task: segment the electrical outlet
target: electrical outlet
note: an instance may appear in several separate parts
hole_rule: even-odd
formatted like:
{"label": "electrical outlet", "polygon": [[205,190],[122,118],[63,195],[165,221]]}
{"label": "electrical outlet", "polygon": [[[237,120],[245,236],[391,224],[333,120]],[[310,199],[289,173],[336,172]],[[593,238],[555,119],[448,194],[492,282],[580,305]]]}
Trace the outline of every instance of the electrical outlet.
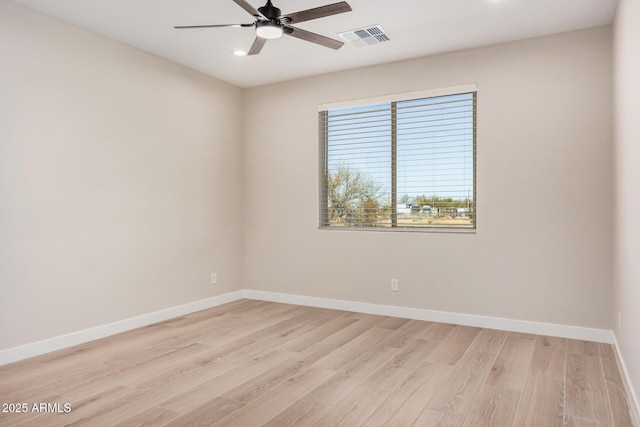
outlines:
{"label": "electrical outlet", "polygon": [[617,327],[618,331],[621,331],[622,327],[622,313],[620,312],[618,312],[618,322]]}
{"label": "electrical outlet", "polygon": [[397,292],[399,291],[398,280],[399,279],[391,279],[391,290],[395,292]]}
{"label": "electrical outlet", "polygon": [[217,273],[212,273],[211,276],[211,284],[214,285],[217,283]]}

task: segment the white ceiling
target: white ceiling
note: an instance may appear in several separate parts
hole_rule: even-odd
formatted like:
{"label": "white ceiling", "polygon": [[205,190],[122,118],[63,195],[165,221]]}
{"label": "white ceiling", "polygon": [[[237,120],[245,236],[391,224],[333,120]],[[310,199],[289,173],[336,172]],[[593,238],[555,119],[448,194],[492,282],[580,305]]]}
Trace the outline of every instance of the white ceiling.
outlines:
{"label": "white ceiling", "polygon": [[[225,28],[174,30],[173,25],[252,23],[254,18],[231,0],[12,0],[18,3],[73,24],[136,47],[241,87],[249,87],[308,76],[474,47],[569,31],[608,24],[612,22],[617,0],[347,0],[354,11],[298,24],[300,28],[338,39],[338,33],[372,25],[380,25],[389,34],[391,41],[372,46],[358,47],[346,43],[340,50],[334,50],[290,37],[268,41],[260,55],[241,57],[232,55],[233,50],[248,50],[256,36],[253,28]],[[285,14],[332,3],[339,0],[275,0],[274,4]],[[267,0],[247,0],[257,9]]]}

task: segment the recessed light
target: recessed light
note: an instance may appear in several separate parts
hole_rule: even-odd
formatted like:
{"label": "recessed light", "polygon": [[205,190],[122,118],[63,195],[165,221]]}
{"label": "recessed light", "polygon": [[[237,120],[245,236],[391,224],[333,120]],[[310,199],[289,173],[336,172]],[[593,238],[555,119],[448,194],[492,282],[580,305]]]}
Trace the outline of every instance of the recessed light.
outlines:
{"label": "recessed light", "polygon": [[240,50],[236,50],[232,53],[236,56],[246,56],[247,54],[247,52]]}

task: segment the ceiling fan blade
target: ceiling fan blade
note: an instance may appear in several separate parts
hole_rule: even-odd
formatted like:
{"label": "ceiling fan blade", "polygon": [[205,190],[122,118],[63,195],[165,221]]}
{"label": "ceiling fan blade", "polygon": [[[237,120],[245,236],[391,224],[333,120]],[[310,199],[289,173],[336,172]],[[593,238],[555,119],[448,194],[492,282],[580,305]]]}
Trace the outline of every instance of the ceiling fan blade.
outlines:
{"label": "ceiling fan blade", "polygon": [[254,55],[260,53],[267,40],[267,39],[262,38],[257,36],[247,55]]}
{"label": "ceiling fan blade", "polygon": [[284,26],[284,34],[291,36],[327,47],[334,49],[339,49],[344,43],[340,41],[336,40],[314,33],[294,27]]}
{"label": "ceiling fan blade", "polygon": [[236,4],[243,8],[244,10],[250,14],[255,17],[261,17],[262,15],[250,4],[244,0],[233,0]]}
{"label": "ceiling fan blade", "polygon": [[288,23],[293,24],[306,21],[320,18],[333,15],[353,11],[347,2],[343,1],[341,2],[332,4],[301,11],[294,13],[285,15],[281,18],[288,18]]}
{"label": "ceiling fan blade", "polygon": [[178,26],[174,26],[175,29],[184,29],[205,28],[212,28],[233,27],[252,27],[255,25],[253,24],[214,24],[210,25],[198,25]]}

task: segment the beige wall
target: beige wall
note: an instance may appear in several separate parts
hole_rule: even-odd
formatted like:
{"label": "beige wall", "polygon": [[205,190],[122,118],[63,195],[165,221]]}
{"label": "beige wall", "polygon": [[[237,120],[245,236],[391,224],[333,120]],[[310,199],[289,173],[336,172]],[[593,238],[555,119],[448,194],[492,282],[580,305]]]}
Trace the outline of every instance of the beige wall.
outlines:
{"label": "beige wall", "polygon": [[[611,329],[612,231],[612,196],[611,49],[610,26],[331,74],[246,90],[244,116],[245,288],[259,290],[599,328]],[[470,83],[478,84],[478,234],[444,234],[317,231],[318,179],[317,105],[326,103]],[[389,278],[399,278],[400,293],[389,291]]]}
{"label": "beige wall", "polygon": [[[31,12],[6,1],[0,1],[0,350],[183,304],[242,288],[242,207],[241,90],[138,50]],[[209,283],[211,273],[218,272],[219,284],[214,288]]]}
{"label": "beige wall", "polygon": [[[637,398],[640,391],[640,310],[640,225],[636,216],[640,210],[640,52],[638,45],[640,38],[640,2],[633,0],[620,0],[614,26],[614,68],[616,180],[616,198],[615,269],[615,279],[613,317],[615,321],[615,335]],[[621,314],[621,325],[617,325],[619,313]]]}

